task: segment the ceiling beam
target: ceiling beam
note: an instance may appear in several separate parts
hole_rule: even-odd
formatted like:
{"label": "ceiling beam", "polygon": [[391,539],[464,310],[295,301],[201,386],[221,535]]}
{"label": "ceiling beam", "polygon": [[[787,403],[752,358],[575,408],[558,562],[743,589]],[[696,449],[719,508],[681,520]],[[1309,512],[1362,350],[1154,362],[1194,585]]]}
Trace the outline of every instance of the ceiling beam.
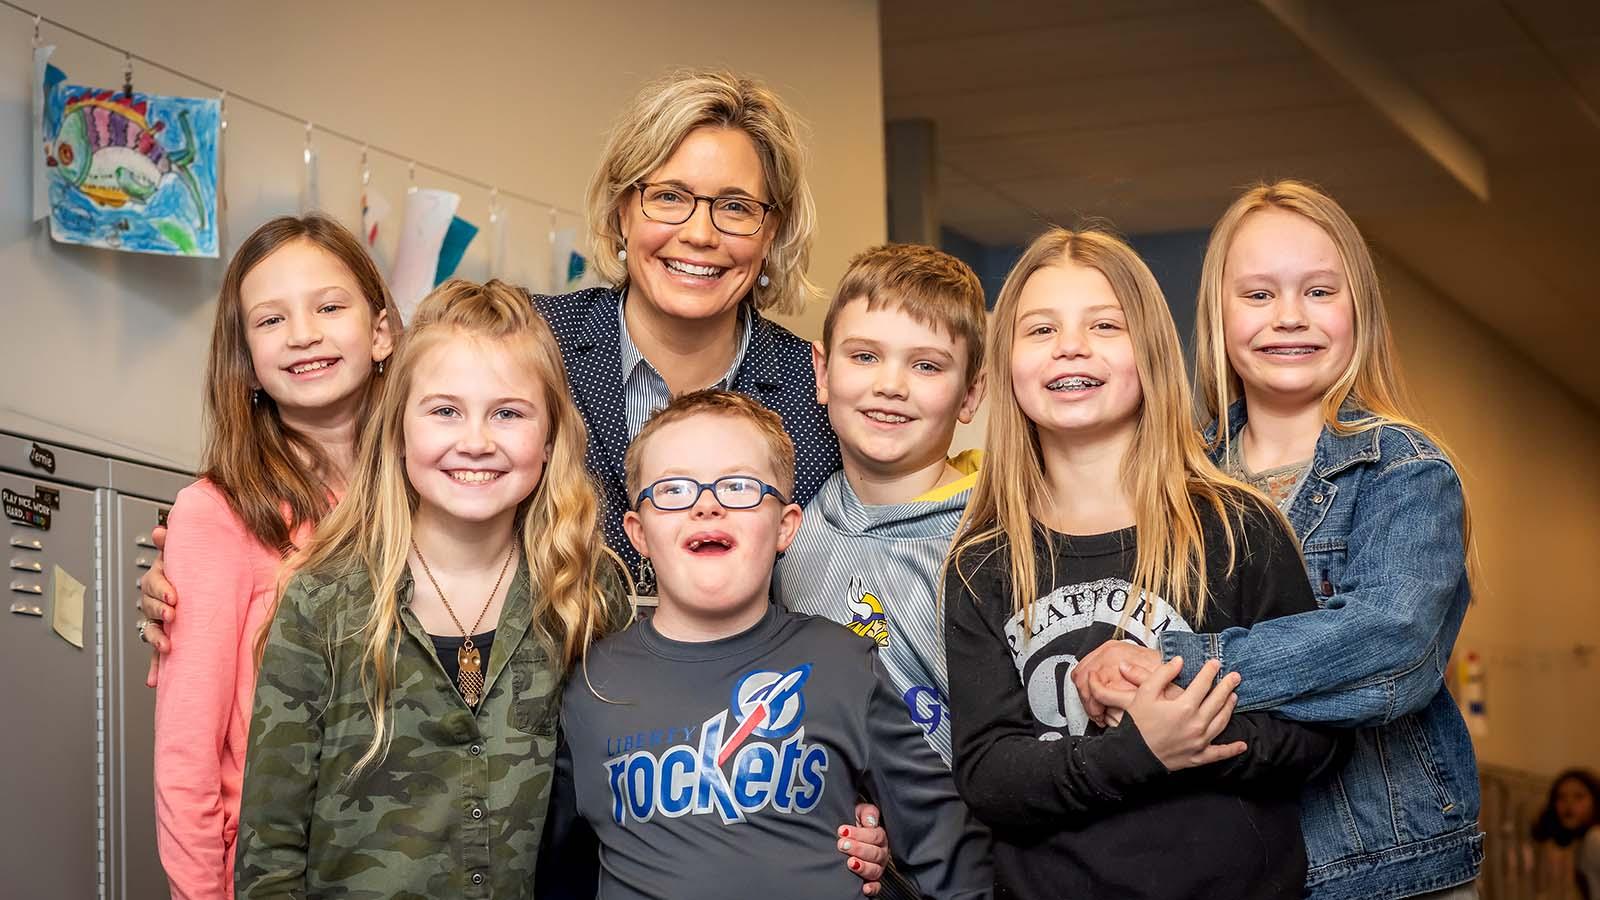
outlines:
{"label": "ceiling beam", "polygon": [[1454,178],[1481,201],[1488,202],[1490,193],[1487,164],[1481,152],[1431,103],[1406,82],[1392,66],[1365,48],[1323,3],[1312,0],[1256,0],[1265,9],[1309,47]]}

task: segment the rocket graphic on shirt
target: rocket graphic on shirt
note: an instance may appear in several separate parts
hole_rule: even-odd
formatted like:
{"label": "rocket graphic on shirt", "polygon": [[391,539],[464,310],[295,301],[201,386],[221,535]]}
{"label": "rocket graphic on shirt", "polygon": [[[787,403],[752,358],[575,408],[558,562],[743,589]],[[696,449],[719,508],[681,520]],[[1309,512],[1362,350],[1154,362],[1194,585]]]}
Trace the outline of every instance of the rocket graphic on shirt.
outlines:
{"label": "rocket graphic on shirt", "polygon": [[804,686],[813,668],[809,662],[783,672],[755,670],[738,678],[728,707],[703,720],[696,744],[678,743],[659,753],[644,749],[612,756],[604,762],[610,789],[612,820],[625,827],[630,819],[645,824],[658,814],[669,818],[716,813],[725,825],[746,821],[749,815],[769,808],[780,813],[809,813],[823,797],[830,757],[826,747],[806,743]]}

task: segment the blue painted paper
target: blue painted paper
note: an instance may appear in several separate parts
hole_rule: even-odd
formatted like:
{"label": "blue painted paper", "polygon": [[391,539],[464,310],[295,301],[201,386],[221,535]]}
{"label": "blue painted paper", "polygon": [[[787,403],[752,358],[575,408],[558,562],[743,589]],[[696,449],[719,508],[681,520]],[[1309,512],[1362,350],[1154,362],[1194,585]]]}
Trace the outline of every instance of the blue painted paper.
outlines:
{"label": "blue painted paper", "polygon": [[58,242],[135,252],[213,258],[218,256],[217,187],[220,104],[216,99],[180,98],[81,86],[58,85],[48,92],[46,156],[51,212],[51,236]]}
{"label": "blue painted paper", "polygon": [[478,232],[478,227],[458,216],[454,216],[443,239],[439,255],[434,282],[434,286],[441,284],[455,273],[470,243]]}

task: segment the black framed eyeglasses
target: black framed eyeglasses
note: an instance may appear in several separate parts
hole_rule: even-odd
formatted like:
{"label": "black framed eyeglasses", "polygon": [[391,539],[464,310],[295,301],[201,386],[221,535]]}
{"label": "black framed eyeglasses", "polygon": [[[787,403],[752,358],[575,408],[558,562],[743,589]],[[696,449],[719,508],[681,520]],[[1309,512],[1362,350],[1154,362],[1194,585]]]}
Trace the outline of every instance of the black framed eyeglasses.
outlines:
{"label": "black framed eyeglasses", "polygon": [[642,211],[649,220],[675,225],[689,221],[702,200],[710,206],[712,224],[719,231],[732,236],[750,236],[759,232],[767,215],[778,205],[740,196],[714,197],[694,194],[672,184],[637,182],[633,185],[638,192]]}
{"label": "black framed eyeglasses", "polygon": [[635,509],[640,508],[647,499],[661,511],[680,511],[694,506],[703,492],[709,490],[725,509],[738,510],[756,508],[769,493],[782,505],[789,503],[780,491],[757,478],[748,476],[724,476],[708,484],[688,477],[671,477],[659,479],[643,489],[636,498]]}

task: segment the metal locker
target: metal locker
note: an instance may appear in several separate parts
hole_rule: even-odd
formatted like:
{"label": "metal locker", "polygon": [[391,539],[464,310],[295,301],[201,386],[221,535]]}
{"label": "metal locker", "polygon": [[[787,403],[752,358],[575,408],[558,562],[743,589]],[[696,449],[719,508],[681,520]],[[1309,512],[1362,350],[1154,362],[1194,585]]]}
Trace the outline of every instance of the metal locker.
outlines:
{"label": "metal locker", "polygon": [[[0,827],[0,872],[5,874],[4,895],[72,900],[142,900],[165,897],[169,891],[156,848],[153,785],[154,692],[144,685],[150,652],[135,633],[137,578],[157,553],[149,535],[181,489],[193,479],[189,474],[41,441],[13,432],[0,431],[0,489],[4,490],[5,603],[0,608],[0,714],[9,731],[0,764],[0,808],[8,811]],[[62,639],[52,628],[56,598],[70,582],[57,576],[58,568],[82,585],[82,650]]]}
{"label": "metal locker", "polygon": [[[98,767],[97,632],[98,624],[97,493],[67,483],[0,471],[6,509],[3,521],[6,596],[0,638],[0,676],[4,683],[0,717],[6,726],[0,793],[0,872],[5,872],[5,894],[16,897],[96,898],[102,862],[97,824],[102,773]],[[60,572],[81,585],[82,648],[71,645],[51,628],[60,599],[65,612],[70,583]]]}
{"label": "metal locker", "polygon": [[156,525],[163,523],[172,503],[104,492],[113,504],[108,540],[106,689],[108,694],[106,755],[107,789],[107,900],[140,900],[167,896],[168,887],[157,850],[153,774],[154,715],[156,692],[144,684],[150,660],[149,647],[137,638],[136,624],[141,615],[133,607],[139,595],[138,579],[158,554],[149,534]]}

